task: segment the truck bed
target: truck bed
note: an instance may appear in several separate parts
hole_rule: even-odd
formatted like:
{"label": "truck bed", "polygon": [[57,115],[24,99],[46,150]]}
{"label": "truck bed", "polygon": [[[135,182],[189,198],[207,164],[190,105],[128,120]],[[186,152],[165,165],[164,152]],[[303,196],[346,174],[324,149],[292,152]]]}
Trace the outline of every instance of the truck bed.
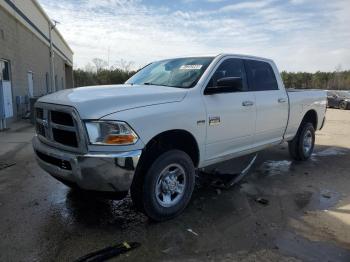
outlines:
{"label": "truck bed", "polygon": [[316,113],[318,118],[317,125],[316,129],[320,129],[322,124],[324,115],[326,108],[327,98],[326,91],[322,90],[308,89],[286,89],[289,99],[289,118],[287,128],[285,134],[285,139],[288,140],[294,137],[297,131],[302,119],[306,112],[310,110],[314,109]]}

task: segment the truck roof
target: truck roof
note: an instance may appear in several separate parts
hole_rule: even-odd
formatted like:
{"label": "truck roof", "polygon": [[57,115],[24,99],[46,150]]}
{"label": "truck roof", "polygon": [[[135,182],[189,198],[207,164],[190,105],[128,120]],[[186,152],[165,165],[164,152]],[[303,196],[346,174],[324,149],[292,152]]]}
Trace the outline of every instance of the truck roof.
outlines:
{"label": "truck roof", "polygon": [[249,55],[242,54],[228,53],[222,53],[218,54],[205,54],[187,55],[169,58],[162,59],[160,60],[174,59],[178,58],[203,57],[211,57],[216,58],[220,57],[233,56],[244,59],[252,59],[261,60],[269,62],[273,62],[273,60],[268,58],[261,57]]}
{"label": "truck roof", "polygon": [[273,60],[268,58],[261,57],[249,55],[242,54],[226,53],[222,53],[218,55],[217,56],[217,57],[222,56],[222,57],[229,56],[235,56],[241,58],[255,59],[259,60],[263,60],[271,62],[273,62]]}

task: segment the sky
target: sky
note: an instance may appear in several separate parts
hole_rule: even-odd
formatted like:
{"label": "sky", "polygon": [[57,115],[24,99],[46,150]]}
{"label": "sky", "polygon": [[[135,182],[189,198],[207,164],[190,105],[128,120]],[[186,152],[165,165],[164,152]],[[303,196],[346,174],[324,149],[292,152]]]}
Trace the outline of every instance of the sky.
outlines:
{"label": "sky", "polygon": [[109,66],[119,67],[121,60],[132,62],[133,68],[138,68],[152,61],[168,58],[186,56],[215,55],[223,53],[245,54],[266,57],[274,60],[280,70],[313,72],[319,71],[350,70],[350,0],[344,0],[239,0],[59,0],[38,0],[51,18],[59,21],[58,28],[74,52],[74,67],[84,68],[95,57],[109,61]]}

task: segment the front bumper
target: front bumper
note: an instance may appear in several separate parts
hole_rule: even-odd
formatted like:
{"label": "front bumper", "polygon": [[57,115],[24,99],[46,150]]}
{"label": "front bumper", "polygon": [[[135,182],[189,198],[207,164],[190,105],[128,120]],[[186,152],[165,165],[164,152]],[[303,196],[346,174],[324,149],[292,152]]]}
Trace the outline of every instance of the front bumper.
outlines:
{"label": "front bumper", "polygon": [[128,191],[131,185],[136,168],[142,151],[140,150],[116,153],[90,153],[82,155],[60,150],[49,146],[43,143],[35,136],[32,141],[37,161],[41,168],[42,168],[54,177],[75,184],[82,189],[105,192],[124,192]]}

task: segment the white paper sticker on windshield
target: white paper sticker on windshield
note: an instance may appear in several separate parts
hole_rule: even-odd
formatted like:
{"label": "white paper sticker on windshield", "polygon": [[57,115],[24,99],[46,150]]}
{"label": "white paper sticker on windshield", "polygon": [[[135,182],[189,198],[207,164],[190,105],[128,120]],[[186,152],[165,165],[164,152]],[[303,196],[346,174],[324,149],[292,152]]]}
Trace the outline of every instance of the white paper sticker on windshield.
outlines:
{"label": "white paper sticker on windshield", "polygon": [[202,67],[202,65],[197,64],[195,65],[182,65],[180,68],[180,70],[200,70]]}

